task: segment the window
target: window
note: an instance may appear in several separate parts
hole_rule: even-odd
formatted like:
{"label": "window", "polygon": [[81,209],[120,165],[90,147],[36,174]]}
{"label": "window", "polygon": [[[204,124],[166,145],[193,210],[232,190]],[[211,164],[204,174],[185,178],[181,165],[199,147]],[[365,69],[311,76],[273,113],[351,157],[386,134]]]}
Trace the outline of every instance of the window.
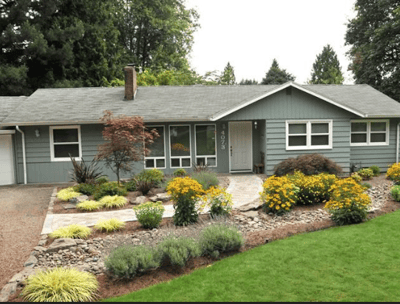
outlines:
{"label": "window", "polygon": [[363,120],[356,120],[351,122],[351,145],[354,146],[377,145],[389,145],[389,120],[371,120],[367,121]]}
{"label": "window", "polygon": [[213,123],[213,125],[195,125],[195,133],[196,155],[196,165],[206,165],[210,167],[217,167],[216,148],[216,127]]}
{"label": "window", "polygon": [[50,128],[50,139],[51,157],[51,161],[70,161],[70,155],[76,159],[76,160],[80,160],[82,155],[81,146],[81,141],[80,126],[55,126]]}
{"label": "window", "polygon": [[332,149],[332,121],[286,121],[286,150],[320,149]]}
{"label": "window", "polygon": [[172,126],[171,124],[170,129],[170,142],[171,168],[187,168],[191,167],[191,147],[190,126],[188,125]]}
{"label": "window", "polygon": [[150,126],[146,129],[151,130],[156,129],[158,134],[161,135],[153,140],[155,142],[148,147],[151,151],[149,155],[145,158],[145,168],[148,169],[155,168],[164,169],[166,168],[165,149],[165,136],[164,127],[162,126]]}

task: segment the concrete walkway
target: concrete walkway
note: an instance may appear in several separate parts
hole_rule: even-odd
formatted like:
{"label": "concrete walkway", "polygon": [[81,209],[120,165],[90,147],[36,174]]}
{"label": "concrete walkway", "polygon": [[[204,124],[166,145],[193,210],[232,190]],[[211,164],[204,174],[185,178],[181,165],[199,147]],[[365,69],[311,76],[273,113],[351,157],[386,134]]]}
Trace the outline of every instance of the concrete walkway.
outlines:
{"label": "concrete walkway", "polygon": [[[124,221],[136,221],[137,219],[133,210],[134,209],[126,209],[122,210],[88,213],[58,214],[47,214],[41,234],[48,234],[61,227],[67,226],[71,224],[79,224],[87,226],[94,226],[99,219],[106,219],[117,218]],[[233,204],[233,208],[237,208],[249,203],[250,203],[259,198],[259,194],[262,190],[262,179],[256,175],[247,175],[234,175],[228,176],[230,183],[227,192],[232,195]],[[173,216],[174,212],[172,205],[166,205],[163,218],[169,218]],[[202,213],[208,213],[207,209]]]}

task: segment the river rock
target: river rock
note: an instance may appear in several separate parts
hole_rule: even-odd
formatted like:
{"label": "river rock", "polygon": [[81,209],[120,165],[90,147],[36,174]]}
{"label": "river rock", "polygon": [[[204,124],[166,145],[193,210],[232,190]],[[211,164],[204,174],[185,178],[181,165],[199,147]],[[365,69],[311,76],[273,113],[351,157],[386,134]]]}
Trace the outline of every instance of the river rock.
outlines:
{"label": "river rock", "polygon": [[61,238],[53,241],[53,243],[47,248],[46,252],[58,252],[59,250],[63,250],[69,248],[73,246],[76,246],[76,241],[72,239],[66,238]]}

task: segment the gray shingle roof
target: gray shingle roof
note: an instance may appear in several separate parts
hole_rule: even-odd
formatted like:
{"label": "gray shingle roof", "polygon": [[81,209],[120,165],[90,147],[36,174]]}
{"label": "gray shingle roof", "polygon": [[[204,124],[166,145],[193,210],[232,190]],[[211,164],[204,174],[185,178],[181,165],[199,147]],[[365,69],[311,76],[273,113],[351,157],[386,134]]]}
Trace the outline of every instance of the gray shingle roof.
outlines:
{"label": "gray shingle roof", "polygon": [[10,113],[14,111],[21,103],[23,101],[27,98],[26,96],[14,97],[4,96],[0,96],[0,123],[6,119]]}
{"label": "gray shingle roof", "polygon": [[[114,114],[137,115],[143,116],[145,121],[171,121],[208,120],[217,114],[222,115],[232,109],[246,106],[248,103],[289,85],[214,86],[175,86],[139,87],[135,99],[130,101],[123,101],[124,88],[74,88],[52,89],[38,89],[29,98],[19,99],[20,106],[1,121],[0,115],[0,124],[7,125],[90,123],[97,123],[105,110],[111,110]],[[367,85],[306,85],[292,84],[309,92],[317,94],[345,108],[351,109],[365,117],[382,116],[393,117],[400,116],[400,104],[394,100]]]}

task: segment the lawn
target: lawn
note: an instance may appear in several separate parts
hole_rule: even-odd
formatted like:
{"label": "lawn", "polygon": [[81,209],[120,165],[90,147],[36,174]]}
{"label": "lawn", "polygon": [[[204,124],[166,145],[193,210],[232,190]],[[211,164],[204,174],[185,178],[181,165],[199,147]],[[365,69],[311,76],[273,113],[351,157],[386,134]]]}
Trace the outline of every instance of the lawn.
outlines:
{"label": "lawn", "polygon": [[120,297],[107,299],[106,301],[172,301],[176,302],[187,301],[344,301],[398,301],[400,297],[400,210],[358,225],[338,227],[316,232],[294,236],[286,239],[273,242],[216,262],[211,266],[196,271],[191,274]]}

